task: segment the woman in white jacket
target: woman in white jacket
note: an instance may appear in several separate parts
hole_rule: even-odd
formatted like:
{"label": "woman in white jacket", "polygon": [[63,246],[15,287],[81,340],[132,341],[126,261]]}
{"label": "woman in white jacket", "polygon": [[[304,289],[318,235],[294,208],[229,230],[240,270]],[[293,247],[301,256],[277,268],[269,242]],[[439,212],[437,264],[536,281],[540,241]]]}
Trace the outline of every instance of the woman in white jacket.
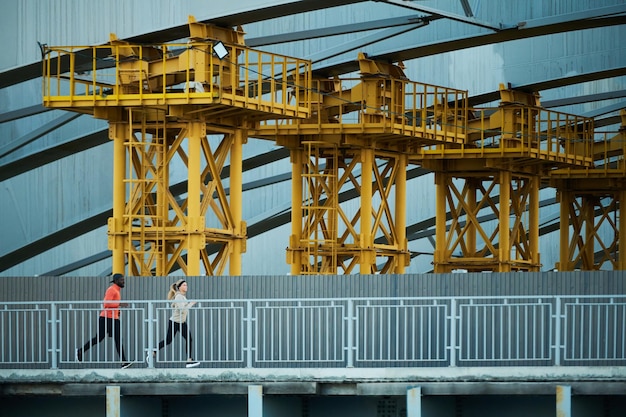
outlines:
{"label": "woman in white jacket", "polygon": [[[192,359],[192,336],[187,325],[187,319],[189,308],[196,304],[196,301],[188,302],[186,296],[188,288],[188,284],[184,279],[180,279],[171,285],[167,298],[174,301],[172,303],[173,313],[169,320],[166,338],[158,343],[158,351],[171,343],[175,335],[180,331],[182,336],[186,342],[186,348],[187,360],[186,367],[190,368],[198,366],[201,363]],[[157,349],[152,354],[152,358],[156,358]],[[150,362],[150,354],[146,360]]]}

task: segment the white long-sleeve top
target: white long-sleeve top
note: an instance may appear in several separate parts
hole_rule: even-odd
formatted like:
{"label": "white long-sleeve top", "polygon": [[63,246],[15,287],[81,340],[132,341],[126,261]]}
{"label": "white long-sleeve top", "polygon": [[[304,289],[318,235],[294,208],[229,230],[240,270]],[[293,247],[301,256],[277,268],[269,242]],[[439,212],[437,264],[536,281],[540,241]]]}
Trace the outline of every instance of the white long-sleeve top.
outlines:
{"label": "white long-sleeve top", "polygon": [[186,297],[180,292],[176,292],[174,299],[172,303],[173,313],[170,319],[172,322],[182,323],[186,322],[188,313],[191,306],[191,302],[188,302]]}

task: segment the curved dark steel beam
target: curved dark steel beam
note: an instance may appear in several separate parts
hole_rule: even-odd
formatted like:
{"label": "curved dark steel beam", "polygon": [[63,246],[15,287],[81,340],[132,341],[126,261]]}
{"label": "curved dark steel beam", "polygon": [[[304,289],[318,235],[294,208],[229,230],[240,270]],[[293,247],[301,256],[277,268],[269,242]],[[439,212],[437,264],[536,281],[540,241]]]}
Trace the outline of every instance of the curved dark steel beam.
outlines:
{"label": "curved dark steel beam", "polygon": [[[510,87],[524,91],[533,92],[542,91],[580,83],[622,76],[626,75],[626,67],[615,67],[593,72],[578,74],[572,76],[568,76],[521,85],[513,85]],[[492,92],[481,94],[468,98],[468,105],[473,106],[496,101],[500,99],[499,91],[492,91]]]}
{"label": "curved dark steel beam", "polygon": [[[283,2],[272,6],[254,7],[236,12],[199,21],[225,27],[231,27],[296,14],[362,2],[368,0],[302,0]],[[124,39],[132,43],[145,44],[163,43],[185,38],[189,36],[188,24],[184,24],[131,37]],[[34,62],[23,66],[16,67],[0,73],[0,88],[3,88],[40,77],[42,73],[42,62]],[[262,3],[266,5],[267,1]]]}
{"label": "curved dark steel beam", "polygon": [[6,180],[12,177],[40,167],[44,165],[63,158],[109,142],[110,141],[108,129],[102,129],[102,130],[64,142],[55,146],[40,150],[36,153],[23,156],[0,165],[0,181]]}
{"label": "curved dark steel beam", "polygon": [[[509,29],[494,33],[474,35],[441,42],[434,42],[429,44],[415,45],[414,47],[377,53],[368,53],[370,59],[388,62],[408,61],[414,59],[463,49],[510,41],[573,31],[626,24],[626,16],[612,16],[600,18],[566,21],[538,26],[533,26],[528,29]],[[323,66],[314,66],[314,72],[318,75],[328,77],[354,72],[360,68],[357,60],[334,62],[329,63]]]}

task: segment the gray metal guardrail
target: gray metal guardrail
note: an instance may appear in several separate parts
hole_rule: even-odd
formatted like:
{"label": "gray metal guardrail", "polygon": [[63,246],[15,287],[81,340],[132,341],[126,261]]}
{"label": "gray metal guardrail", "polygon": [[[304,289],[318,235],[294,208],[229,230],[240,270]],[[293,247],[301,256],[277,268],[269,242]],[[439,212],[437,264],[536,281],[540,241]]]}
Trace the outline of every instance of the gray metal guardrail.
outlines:
{"label": "gray metal guardrail", "polygon": [[[191,356],[205,367],[225,368],[346,367],[376,368],[383,367],[522,366],[593,366],[626,365],[626,296],[516,296],[512,297],[364,298],[199,300],[189,311],[187,322],[192,341],[189,345],[179,334],[152,358],[152,353],[166,337],[172,311],[170,302],[159,300],[129,300],[121,310],[119,334],[128,361],[144,363],[148,367],[179,367]],[[114,345],[115,337],[108,337],[82,354],[82,363],[77,363],[75,351],[98,334],[98,320],[103,301],[43,301],[39,302],[7,302],[0,310],[0,368],[24,369],[41,368],[58,369],[79,367],[102,368],[119,366],[121,359]]]}

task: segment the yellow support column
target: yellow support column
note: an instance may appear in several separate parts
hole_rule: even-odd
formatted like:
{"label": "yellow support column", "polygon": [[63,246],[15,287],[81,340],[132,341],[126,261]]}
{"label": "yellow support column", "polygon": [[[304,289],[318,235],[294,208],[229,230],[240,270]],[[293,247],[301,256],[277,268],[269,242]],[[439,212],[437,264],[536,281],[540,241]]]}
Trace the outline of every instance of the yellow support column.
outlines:
{"label": "yellow support column", "polygon": [[595,229],[595,210],[596,204],[595,204],[597,197],[593,195],[586,195],[582,197],[583,201],[583,207],[581,215],[585,225],[585,241],[582,249],[581,250],[581,257],[583,265],[582,268],[585,270],[594,270],[595,263],[594,254],[594,250],[596,238]]}
{"label": "yellow support column", "polygon": [[372,228],[372,175],[374,156],[374,151],[370,148],[363,148],[361,151],[361,163],[362,167],[361,182],[361,191],[360,196],[361,200],[360,219],[360,274],[371,274],[375,259],[372,259],[373,244],[371,232]]}
{"label": "yellow support column", "polygon": [[446,212],[447,176],[443,171],[437,170],[435,173],[436,209],[435,249],[434,256],[434,272],[439,273],[449,272],[447,267],[444,262],[447,258],[446,227]]}
{"label": "yellow support column", "polygon": [[510,217],[511,185],[511,173],[508,171],[501,171],[499,177],[500,193],[499,216],[499,240],[498,261],[499,265],[498,272],[510,272],[511,266],[510,226],[509,215]]}
{"label": "yellow support column", "polygon": [[540,178],[539,176],[532,176],[530,180],[531,184],[529,204],[529,244],[531,267],[534,270],[538,270],[540,264],[539,241],[539,200]]}
{"label": "yellow support column", "polygon": [[[467,223],[467,229],[465,242],[466,248],[466,255],[470,257],[476,257],[477,251],[477,225],[472,221]],[[476,201],[477,190],[480,189],[481,181],[476,178],[469,178],[466,180],[469,192],[468,191],[466,198],[468,209],[471,213],[477,213],[477,199]]]}
{"label": "yellow support column", "polygon": [[125,175],[126,165],[126,155],[125,142],[127,135],[131,135],[129,123],[111,123],[109,130],[110,137],[113,141],[113,217],[109,219],[108,225],[109,243],[109,248],[112,252],[112,271],[115,273],[124,273],[126,261],[125,256],[126,237],[124,233],[125,194],[126,192]]}
{"label": "yellow support column", "polygon": [[231,147],[230,158],[230,203],[233,219],[234,233],[233,246],[229,261],[229,269],[230,275],[236,276],[241,275],[241,255],[245,250],[245,224],[242,219],[242,155],[242,148],[247,136],[243,129],[237,129],[234,134],[234,140]]}
{"label": "yellow support column", "polygon": [[570,214],[569,210],[570,208],[571,192],[564,189],[560,189],[557,194],[559,200],[560,210],[560,229],[559,262],[557,266],[559,271],[571,271],[570,258],[570,251],[569,226]]}
{"label": "yellow support column", "polygon": [[188,179],[187,220],[185,226],[187,237],[187,276],[200,276],[200,262],[201,250],[205,247],[204,236],[204,217],[201,216],[201,162],[202,150],[201,143],[206,134],[206,130],[205,123],[200,121],[188,122],[189,127],[188,146],[189,144],[188,161]]}
{"label": "yellow support column", "polygon": [[394,273],[399,274],[404,273],[405,267],[409,264],[408,245],[406,237],[406,180],[407,158],[406,154],[401,154],[398,158],[398,172],[395,184],[395,229],[398,246],[400,250],[395,263],[394,269]]}
{"label": "yellow support column", "polygon": [[292,233],[290,239],[288,251],[288,257],[287,262],[290,263],[291,275],[299,275],[303,266],[303,254],[301,249],[302,231],[302,222],[303,176],[303,150],[295,148],[290,150],[292,169],[292,203],[291,226]]}

